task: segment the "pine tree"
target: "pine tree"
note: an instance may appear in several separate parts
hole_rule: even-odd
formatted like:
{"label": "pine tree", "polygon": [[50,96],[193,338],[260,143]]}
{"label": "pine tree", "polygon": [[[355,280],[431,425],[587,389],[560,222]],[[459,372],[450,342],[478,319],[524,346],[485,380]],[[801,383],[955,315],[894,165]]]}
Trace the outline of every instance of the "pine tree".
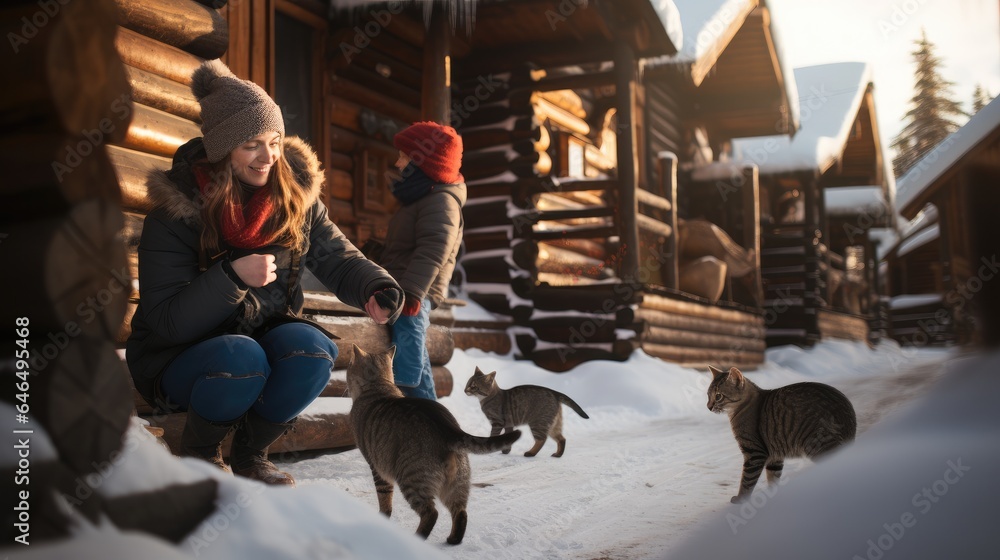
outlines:
{"label": "pine tree", "polygon": [[989,95],[988,91],[983,88],[981,84],[977,84],[973,92],[972,109],[972,114],[976,114],[983,108],[991,102],[993,98]]}
{"label": "pine tree", "polygon": [[915,93],[910,102],[911,107],[904,118],[908,123],[892,141],[891,147],[897,151],[897,155],[893,160],[894,173],[899,178],[915,165],[919,160],[960,126],[951,118],[958,116],[966,116],[959,103],[950,98],[950,87],[954,84],[943,79],[938,71],[941,61],[934,53],[934,45],[928,41],[924,30],[921,39],[915,42],[917,48],[912,54],[916,63],[915,84]]}

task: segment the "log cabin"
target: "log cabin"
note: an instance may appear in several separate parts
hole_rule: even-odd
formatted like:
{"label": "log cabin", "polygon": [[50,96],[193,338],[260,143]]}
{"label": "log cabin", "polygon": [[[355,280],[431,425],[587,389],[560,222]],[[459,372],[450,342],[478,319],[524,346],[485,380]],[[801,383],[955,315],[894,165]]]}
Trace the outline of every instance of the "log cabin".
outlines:
{"label": "log cabin", "polygon": [[[793,133],[798,127],[797,95],[766,2],[699,2],[677,1],[684,41],[678,54],[645,61],[643,82],[644,148],[645,185],[674,204],[667,221],[680,235],[665,239],[663,254],[677,257],[665,259],[647,290],[683,306],[684,312],[676,311],[671,328],[699,334],[694,341],[690,335],[667,344],[639,333],[640,346],[649,354],[686,363],[717,362],[752,368],[763,361],[765,317],[760,269],[759,189],[757,166],[725,162],[725,148],[733,138]],[[676,360],[674,347],[684,347],[685,359]]]}
{"label": "log cabin", "polygon": [[880,324],[879,297],[876,254],[871,229],[894,227],[892,174],[887,173],[877,126],[870,69],[866,64],[847,62],[794,69],[801,114],[801,127],[794,137],[782,135],[734,140],[732,150],[734,160],[753,163],[759,168],[761,187],[761,266],[764,279],[768,346],[786,344],[811,345],[824,336],[869,341],[873,322]]}
{"label": "log cabin", "polygon": [[1000,103],[993,101],[972,117],[964,126],[944,140],[898,180],[897,206],[901,216],[910,221],[904,228],[900,240],[887,255],[889,293],[891,297],[891,336],[903,344],[917,346],[971,343],[995,345],[997,341],[997,313],[1000,309],[994,277],[997,273],[997,236],[995,226],[1000,209],[997,186],[1000,182]]}
{"label": "log cabin", "polygon": [[[441,115],[423,112],[438,108],[421,106],[425,62],[422,11],[399,3],[331,13],[325,3],[307,0],[248,0],[239,2],[179,0],[113,0],[119,14],[113,40],[131,90],[132,121],[121,139],[106,146],[121,184],[125,224],[124,235],[132,276],[136,278],[136,252],[144,215],[149,209],[144,178],[151,170],[168,168],[175,148],[199,134],[199,107],[190,90],[191,72],[205,60],[220,58],[241,78],[251,79],[268,91],[282,109],[287,134],[305,138],[319,153],[327,178],[323,198],[335,223],[359,246],[376,231],[384,229],[395,207],[384,177],[394,159],[391,136],[408,123],[422,119],[443,120]],[[341,338],[336,341],[340,350],[333,378],[321,397],[301,415],[295,429],[276,442],[271,451],[279,453],[342,447],[354,444],[345,418],[351,402],[345,398],[343,370],[348,363],[352,342],[365,347],[386,347],[389,339],[388,328],[374,325],[360,312],[319,291],[307,292],[304,313]],[[451,374],[445,367],[454,349],[451,312],[441,309],[433,314],[428,346],[439,395],[451,393]],[[135,408],[154,425],[165,428],[165,441],[174,447],[183,425],[183,415],[158,415],[137,397]],[[130,318],[139,298],[135,284],[125,321],[116,329],[119,346],[128,338]],[[443,53],[429,53],[426,67],[446,65]],[[313,277],[305,286],[325,290]],[[435,20],[440,27],[446,14]],[[355,52],[341,48],[351,44]]]}

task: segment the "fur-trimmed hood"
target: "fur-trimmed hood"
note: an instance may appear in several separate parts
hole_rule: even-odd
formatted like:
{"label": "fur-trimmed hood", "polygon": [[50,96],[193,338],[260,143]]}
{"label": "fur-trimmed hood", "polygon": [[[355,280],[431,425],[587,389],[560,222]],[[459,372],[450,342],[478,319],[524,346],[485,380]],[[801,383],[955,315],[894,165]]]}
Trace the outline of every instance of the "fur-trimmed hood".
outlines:
{"label": "fur-trimmed hood", "polygon": [[[167,171],[152,171],[147,179],[148,195],[150,202],[150,211],[164,209],[171,219],[179,219],[192,224],[202,225],[201,212],[192,166],[196,162],[206,157],[201,137],[194,139],[179,147],[174,156],[172,167]],[[282,138],[283,157],[287,159],[298,184],[306,193],[306,208],[311,207],[320,196],[325,177],[319,160],[315,152],[305,141],[294,135]]]}

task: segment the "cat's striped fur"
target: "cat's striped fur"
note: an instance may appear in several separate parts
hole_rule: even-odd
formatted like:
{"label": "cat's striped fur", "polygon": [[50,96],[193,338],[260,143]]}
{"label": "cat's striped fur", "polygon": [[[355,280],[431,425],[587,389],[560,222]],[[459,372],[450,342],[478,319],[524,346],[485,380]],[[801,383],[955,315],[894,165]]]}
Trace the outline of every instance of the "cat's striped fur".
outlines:
{"label": "cat's striped fur", "polygon": [[744,457],[743,471],[738,495],[731,499],[734,504],[749,498],[762,471],[766,468],[768,482],[775,482],[781,475],[784,459],[801,456],[814,459],[855,438],[857,425],[855,412],[851,403],[843,393],[828,385],[811,382],[798,383],[771,390],[761,389],[748,379],[735,367],[726,372],[709,365],[714,378],[708,389],[708,409],[717,413],[728,412],[733,432]]}
{"label": "cat's striped fur", "polygon": [[[562,413],[561,404],[565,404],[584,418],[589,418],[580,406],[566,395],[545,387],[530,385],[516,386],[506,390],[499,387],[495,380],[496,371],[486,375],[477,367],[473,375],[467,383],[465,390],[467,395],[479,397],[483,412],[491,423],[493,436],[498,435],[502,429],[509,432],[516,426],[527,424],[530,428],[535,441],[534,446],[523,455],[530,457],[536,456],[550,434],[557,442],[557,451],[551,456],[560,457],[564,454],[566,440],[562,433]],[[509,446],[502,450],[504,454],[511,452]]]}
{"label": "cat's striped fur", "polygon": [[378,495],[379,510],[388,517],[392,514],[393,482],[399,485],[401,493],[420,518],[417,534],[426,539],[431,532],[439,516],[433,499],[440,498],[452,515],[452,531],[446,542],[456,545],[462,541],[467,523],[466,504],[469,496],[471,473],[467,453],[489,453],[511,445],[520,435],[519,430],[499,437],[477,437],[465,433],[453,416],[443,405],[431,400],[404,397],[393,382],[392,363],[395,346],[384,352],[366,353],[355,345],[353,358],[347,370],[348,390],[353,401],[350,420],[357,446],[370,466]]}

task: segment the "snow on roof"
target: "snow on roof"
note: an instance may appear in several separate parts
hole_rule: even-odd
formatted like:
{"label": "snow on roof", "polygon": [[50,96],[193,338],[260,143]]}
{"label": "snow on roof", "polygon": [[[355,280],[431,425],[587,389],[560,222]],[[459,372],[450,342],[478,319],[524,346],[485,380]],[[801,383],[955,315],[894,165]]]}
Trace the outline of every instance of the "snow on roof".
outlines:
{"label": "snow on roof", "polygon": [[1000,101],[995,99],[976,114],[962,127],[950,135],[920,160],[905,174],[897,179],[897,207],[901,210],[911,203],[989,134],[1000,126]]}
{"label": "snow on roof", "polygon": [[673,45],[679,49],[683,42],[683,27],[680,12],[674,0],[651,0],[654,8],[659,16],[668,37]]}
{"label": "snow on roof", "polygon": [[712,53],[718,54],[726,47],[720,42],[730,40],[747,16],[757,4],[757,0],[674,0],[675,9],[679,11],[679,22],[682,41],[674,43],[679,46],[677,55],[656,59],[660,63],[693,63]]}
{"label": "snow on roof", "polygon": [[867,186],[829,187],[824,189],[825,206],[828,215],[835,216],[864,214],[874,217],[881,217],[889,210],[881,187],[876,185]]}
{"label": "snow on roof", "polygon": [[800,129],[793,139],[785,135],[736,139],[733,143],[734,159],[750,161],[758,165],[762,173],[773,173],[814,170],[825,171],[842,153],[868,86],[873,81],[870,65],[862,62],[841,62],[794,69],[794,80],[797,85],[797,98],[800,108]]}
{"label": "snow on roof", "polygon": [[901,257],[929,243],[934,240],[939,238],[940,234],[940,225],[936,223],[931,226],[924,229],[908,237],[899,243],[897,253],[897,257]]}

